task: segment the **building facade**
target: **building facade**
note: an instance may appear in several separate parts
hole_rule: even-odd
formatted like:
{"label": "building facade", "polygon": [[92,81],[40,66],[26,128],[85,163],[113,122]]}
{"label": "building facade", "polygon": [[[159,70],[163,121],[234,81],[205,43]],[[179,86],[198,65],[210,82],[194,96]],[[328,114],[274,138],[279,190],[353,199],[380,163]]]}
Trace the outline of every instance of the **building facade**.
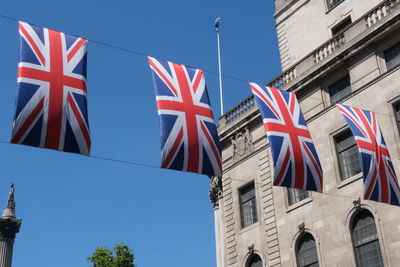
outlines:
{"label": "building facade", "polygon": [[266,85],[284,90],[295,92],[306,120],[323,169],[323,194],[272,186],[273,170],[272,158],[262,121],[254,99],[250,96],[220,118],[218,129],[222,147],[223,176],[212,180],[210,195],[214,208],[218,267],[305,266],[400,266],[400,207],[363,200],[363,184],[358,152],[354,139],[345,121],[334,105],[339,103],[375,112],[390,153],[396,173],[400,174],[400,0],[275,0],[276,8],[275,16],[279,47],[283,72]]}

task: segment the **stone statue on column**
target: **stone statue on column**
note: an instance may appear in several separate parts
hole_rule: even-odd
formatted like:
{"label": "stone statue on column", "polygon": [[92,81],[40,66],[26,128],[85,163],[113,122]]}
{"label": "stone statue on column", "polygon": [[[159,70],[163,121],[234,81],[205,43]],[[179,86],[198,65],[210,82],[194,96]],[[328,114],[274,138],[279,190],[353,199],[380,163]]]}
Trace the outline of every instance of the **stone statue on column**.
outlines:
{"label": "stone statue on column", "polygon": [[14,188],[14,184],[11,184],[6,208],[4,208],[2,216],[0,216],[0,267],[11,267],[12,261],[13,246],[15,237],[17,232],[19,232],[21,223],[21,219],[17,219],[15,215],[15,203],[14,194],[15,190]]}
{"label": "stone statue on column", "polygon": [[222,182],[221,178],[216,176],[212,176],[211,179],[210,189],[209,192],[209,196],[214,208],[218,206],[219,204],[219,200],[222,196]]}

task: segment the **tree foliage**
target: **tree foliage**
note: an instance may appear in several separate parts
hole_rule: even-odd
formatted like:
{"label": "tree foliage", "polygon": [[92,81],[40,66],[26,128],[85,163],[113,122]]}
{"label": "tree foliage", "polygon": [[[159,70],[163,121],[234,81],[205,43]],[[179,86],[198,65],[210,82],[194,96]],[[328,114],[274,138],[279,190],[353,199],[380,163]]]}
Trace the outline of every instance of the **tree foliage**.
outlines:
{"label": "tree foliage", "polygon": [[107,248],[103,247],[98,247],[95,251],[92,256],[91,256],[86,259],[93,264],[93,267],[136,267],[133,263],[134,257],[132,250],[125,244],[117,244],[112,251]]}

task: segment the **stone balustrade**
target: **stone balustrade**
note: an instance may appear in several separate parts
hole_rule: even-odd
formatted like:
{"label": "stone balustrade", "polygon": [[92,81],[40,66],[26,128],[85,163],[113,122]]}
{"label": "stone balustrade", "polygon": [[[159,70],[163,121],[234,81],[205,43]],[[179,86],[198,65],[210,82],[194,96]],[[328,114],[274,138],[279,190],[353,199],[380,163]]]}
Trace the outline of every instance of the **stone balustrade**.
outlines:
{"label": "stone balustrade", "polygon": [[294,67],[284,72],[276,78],[271,81],[267,86],[275,88],[281,88],[288,84],[297,77],[296,74],[296,68]]}
{"label": "stone balustrade", "polygon": [[251,96],[247,98],[238,105],[226,113],[225,114],[224,116],[225,120],[226,123],[230,123],[236,121],[239,117],[255,107],[255,100],[253,96]]}
{"label": "stone balustrade", "polygon": [[319,63],[339,49],[346,42],[344,33],[342,33],[334,37],[322,46],[315,51],[313,56],[314,60],[315,63]]}
{"label": "stone balustrade", "polygon": [[366,24],[368,28],[372,27],[384,18],[395,9],[399,7],[400,4],[400,0],[387,0],[389,1],[385,1],[370,12],[365,16],[365,18]]}

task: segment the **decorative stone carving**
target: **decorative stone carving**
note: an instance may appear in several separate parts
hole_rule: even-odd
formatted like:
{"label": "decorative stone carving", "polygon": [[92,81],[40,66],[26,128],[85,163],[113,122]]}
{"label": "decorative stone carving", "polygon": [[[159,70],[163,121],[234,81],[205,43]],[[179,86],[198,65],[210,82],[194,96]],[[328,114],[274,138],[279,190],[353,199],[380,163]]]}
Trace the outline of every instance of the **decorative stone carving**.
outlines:
{"label": "decorative stone carving", "polygon": [[305,230],[305,225],[304,221],[301,221],[298,225],[298,229],[302,234]]}
{"label": "decorative stone carving", "polygon": [[353,205],[357,211],[358,210],[361,208],[361,201],[360,196],[358,199],[354,200],[353,201]]}
{"label": "decorative stone carving", "polygon": [[252,245],[248,246],[248,250],[250,255],[254,254],[254,244],[250,244]]}
{"label": "decorative stone carving", "polygon": [[220,177],[214,176],[212,176],[210,177],[211,181],[209,193],[209,196],[214,208],[218,207],[219,205],[219,200],[222,196],[222,180]]}
{"label": "decorative stone carving", "polygon": [[237,132],[232,136],[230,138],[233,148],[233,155],[232,157],[234,162],[235,162],[248,155],[254,151],[253,142],[252,137],[248,128],[249,127],[245,127],[244,131],[239,131]]}

